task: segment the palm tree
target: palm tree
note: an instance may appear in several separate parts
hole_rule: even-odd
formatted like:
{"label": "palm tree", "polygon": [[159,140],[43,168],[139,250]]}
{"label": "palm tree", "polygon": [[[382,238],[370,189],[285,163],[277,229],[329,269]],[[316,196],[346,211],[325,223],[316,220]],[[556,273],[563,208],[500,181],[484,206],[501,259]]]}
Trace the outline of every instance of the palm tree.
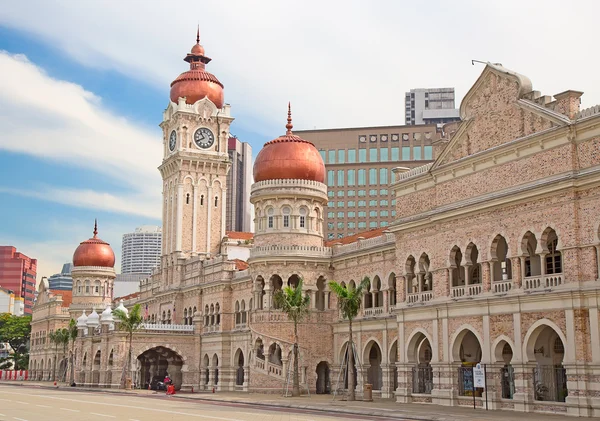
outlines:
{"label": "palm tree", "polygon": [[74,384],[74,344],[77,338],[78,334],[78,330],[76,322],[74,319],[70,319],[69,325],[67,329],[68,333],[68,338],[71,345],[70,348],[70,353],[68,361],[69,380],[69,384]]}
{"label": "palm tree", "polygon": [[53,371],[53,380],[56,380],[56,367],[58,363],[58,347],[61,346],[63,347],[63,359],[66,352],[66,347],[68,343],[69,339],[68,332],[66,328],[62,328],[54,331],[50,332],[48,336],[51,343],[55,344],[55,357]]}
{"label": "palm tree", "polygon": [[130,380],[132,377],[131,369],[132,361],[132,342],[133,334],[143,328],[143,318],[141,314],[141,308],[140,304],[135,304],[131,310],[127,313],[118,308],[113,311],[113,315],[118,323],[118,329],[127,332],[129,341],[129,346],[128,357],[124,366],[121,381],[121,387],[126,388],[126,375],[128,374]]}
{"label": "palm tree", "polygon": [[340,284],[334,281],[330,281],[329,285],[331,289],[338,297],[338,305],[342,314],[343,318],[349,320],[349,338],[347,351],[348,353],[348,366],[347,370],[348,376],[348,384],[349,394],[348,401],[355,401],[355,395],[354,360],[354,351],[352,325],[352,321],[358,314],[362,302],[363,290],[367,289],[369,284],[369,280],[366,276],[359,285],[355,289],[351,284],[347,287]]}
{"label": "palm tree", "polygon": [[293,347],[294,357],[293,380],[292,397],[300,396],[298,357],[298,332],[297,327],[299,322],[308,314],[309,308],[310,298],[303,295],[302,288],[303,281],[300,279],[296,288],[288,286],[283,289],[276,292],[274,299],[276,306],[282,310],[294,324],[294,343]]}

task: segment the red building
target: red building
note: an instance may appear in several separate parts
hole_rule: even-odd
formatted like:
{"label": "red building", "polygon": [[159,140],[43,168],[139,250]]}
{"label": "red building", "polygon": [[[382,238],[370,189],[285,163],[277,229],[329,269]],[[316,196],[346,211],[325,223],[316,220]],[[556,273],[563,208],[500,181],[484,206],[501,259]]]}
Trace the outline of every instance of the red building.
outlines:
{"label": "red building", "polygon": [[0,246],[0,286],[13,292],[17,296],[23,297],[24,301],[24,312],[27,316],[32,314],[32,310],[36,285],[36,281],[37,259],[33,259],[17,251],[15,247],[11,246]]}

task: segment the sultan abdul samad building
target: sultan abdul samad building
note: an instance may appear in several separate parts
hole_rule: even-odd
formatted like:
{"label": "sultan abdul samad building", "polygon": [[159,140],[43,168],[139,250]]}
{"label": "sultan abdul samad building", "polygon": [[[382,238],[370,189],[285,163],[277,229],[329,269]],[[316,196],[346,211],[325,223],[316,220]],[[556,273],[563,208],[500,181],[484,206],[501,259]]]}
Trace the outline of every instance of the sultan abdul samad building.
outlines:
{"label": "sultan abdul samad building", "polygon": [[[327,288],[329,279],[354,285],[366,276],[371,282],[353,329],[360,362],[357,372],[359,394],[364,382],[372,383],[375,394],[402,402],[430,402],[442,405],[470,405],[484,402],[483,389],[472,389],[471,365],[486,364],[488,401],[492,408],[519,411],[551,411],[580,416],[600,415],[599,253],[600,249],[600,107],[580,111],[580,91],[567,91],[550,97],[533,90],[531,80],[498,64],[488,63],[460,106],[461,122],[445,126],[442,139],[434,144],[436,162],[407,171],[399,167],[390,188],[395,192],[397,219],[391,226],[331,242],[323,239],[323,216],[328,199],[324,164],[315,146],[293,134],[290,115],[285,134],[265,144],[256,159],[250,200],[255,207],[255,235],[225,232],[226,175],[228,171],[227,139],[233,119],[230,106],[224,103],[223,84],[205,69],[210,60],[198,42],[185,57],[191,68],[174,80],[162,123],[164,158],[159,168],[163,181],[163,249],[160,269],[140,285],[140,292],[119,305],[141,304],[148,323],[133,338],[134,382],[144,388],[154,377],[169,373],[177,388],[281,393],[290,361],[293,326],[273,304],[274,292],[303,278],[311,303],[310,317],[300,326],[301,383],[319,394],[346,387],[340,375],[349,324],[340,318],[335,297]],[[73,293],[53,292],[42,282],[32,320],[31,378],[48,379],[53,375],[54,349],[46,335],[76,318],[80,334],[74,345],[75,381],[82,386],[118,387],[128,348],[125,333],[118,331],[110,310],[120,304],[112,296],[114,255],[109,245],[95,236],[79,245],[73,255]],[[240,237],[253,244],[247,262],[228,259],[226,246]]]}

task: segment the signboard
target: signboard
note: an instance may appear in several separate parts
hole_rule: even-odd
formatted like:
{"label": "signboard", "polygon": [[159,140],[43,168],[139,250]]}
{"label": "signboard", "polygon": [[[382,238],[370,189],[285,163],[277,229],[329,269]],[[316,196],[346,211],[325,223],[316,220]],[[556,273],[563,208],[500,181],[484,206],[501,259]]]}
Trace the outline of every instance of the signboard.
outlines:
{"label": "signboard", "polygon": [[473,369],[473,377],[474,387],[477,388],[485,388],[486,386],[486,382],[484,368],[480,365],[482,364],[477,364]]}

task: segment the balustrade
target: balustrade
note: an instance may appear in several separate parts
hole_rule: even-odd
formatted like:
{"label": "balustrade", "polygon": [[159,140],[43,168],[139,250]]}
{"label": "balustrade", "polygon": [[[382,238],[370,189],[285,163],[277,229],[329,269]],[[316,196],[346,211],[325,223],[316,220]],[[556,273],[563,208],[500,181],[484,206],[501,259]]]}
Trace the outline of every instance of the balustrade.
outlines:
{"label": "balustrade", "polygon": [[513,284],[512,280],[503,280],[505,281],[500,281],[492,283],[492,289],[493,293],[497,294],[501,294],[509,292],[512,288]]}
{"label": "balustrade", "polygon": [[433,299],[433,292],[431,291],[423,291],[425,292],[411,293],[407,295],[407,300],[408,304],[413,304],[419,302],[427,302]]}
{"label": "balustrade", "polygon": [[366,317],[371,317],[381,315],[384,313],[384,308],[382,307],[377,307],[373,308],[367,308],[363,309],[363,316]]}
{"label": "balustrade", "polygon": [[545,275],[537,276],[525,277],[523,283],[523,289],[527,290],[546,289],[560,286],[563,282],[563,278],[562,274],[553,274],[549,275]]}
{"label": "balustrade", "polygon": [[482,294],[482,284],[472,284],[468,285],[456,286],[451,288],[451,298],[459,298],[478,295]]}
{"label": "balustrade", "polygon": [[148,323],[144,323],[143,326],[144,330],[149,331],[155,331],[178,332],[194,332],[194,325],[172,324]]}

